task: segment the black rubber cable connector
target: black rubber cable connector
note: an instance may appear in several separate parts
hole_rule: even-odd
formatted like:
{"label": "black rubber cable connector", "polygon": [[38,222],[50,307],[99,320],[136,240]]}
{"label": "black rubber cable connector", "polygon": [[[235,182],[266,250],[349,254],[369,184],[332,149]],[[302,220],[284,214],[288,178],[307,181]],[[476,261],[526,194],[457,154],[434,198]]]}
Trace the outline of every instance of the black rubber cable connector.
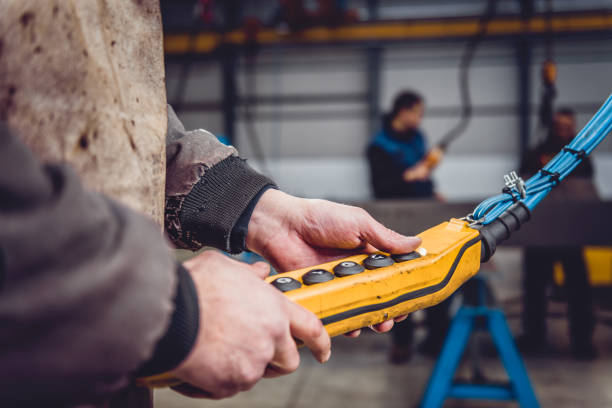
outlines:
{"label": "black rubber cable connector", "polygon": [[482,240],[481,241],[482,248],[481,251],[481,262],[485,262],[489,260],[495,252],[497,245],[509,238],[513,232],[519,230],[521,225],[528,221],[531,217],[531,213],[529,209],[522,201],[518,201],[511,206],[494,221],[486,225],[475,226],[474,228],[480,230]]}

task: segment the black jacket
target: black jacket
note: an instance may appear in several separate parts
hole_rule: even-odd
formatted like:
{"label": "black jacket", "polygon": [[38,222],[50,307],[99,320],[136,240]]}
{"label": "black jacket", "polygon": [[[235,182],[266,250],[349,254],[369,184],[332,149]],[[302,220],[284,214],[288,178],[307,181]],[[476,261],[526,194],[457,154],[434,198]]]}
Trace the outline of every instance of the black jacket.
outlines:
{"label": "black jacket", "polygon": [[[369,163],[372,189],[375,197],[379,199],[394,198],[428,198],[432,197],[434,188],[432,180],[410,182],[410,183],[403,181],[403,172],[409,167],[402,163],[390,152],[385,149],[384,144],[371,143],[368,148],[366,153]],[[381,137],[402,142],[406,142],[407,146],[412,145],[411,141],[415,138],[423,138],[422,133],[418,131],[402,132],[397,132],[392,129],[390,122],[390,116],[384,115],[382,122],[382,128],[380,132],[373,141]],[[422,159],[425,153],[425,150],[419,152],[419,156],[417,161]]]}

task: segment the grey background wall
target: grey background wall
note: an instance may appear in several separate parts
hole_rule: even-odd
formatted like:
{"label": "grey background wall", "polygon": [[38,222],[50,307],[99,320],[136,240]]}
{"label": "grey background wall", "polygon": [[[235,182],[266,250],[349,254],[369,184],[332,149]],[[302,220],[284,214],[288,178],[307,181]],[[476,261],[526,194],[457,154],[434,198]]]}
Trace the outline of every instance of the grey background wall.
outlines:
{"label": "grey background wall", "polygon": [[[370,138],[365,97],[352,99],[321,101],[316,104],[292,103],[276,103],[258,104],[254,110],[254,125],[265,161],[258,160],[251,133],[247,129],[242,106],[238,111],[236,146],[253,164],[271,175],[287,191],[306,197],[325,197],[340,200],[361,200],[370,198],[369,178],[364,152]],[[475,111],[467,131],[451,146],[447,156],[434,175],[440,193],[452,201],[477,200],[500,190],[503,174],[518,167],[519,154],[518,81],[515,44],[511,42],[484,42],[475,56],[470,74],[472,95]],[[431,143],[435,143],[459,118],[458,62],[465,43],[428,43],[410,42],[385,47],[382,54],[380,103],[383,110],[388,109],[394,96],[400,89],[416,89],[425,96],[428,109],[423,127]],[[367,91],[367,60],[364,48],[344,47],[340,48],[268,49],[259,54],[256,60],[253,88],[256,96],[329,95],[365,95]],[[558,68],[558,105],[577,108],[579,126],[583,126],[597,108],[612,92],[612,42],[608,40],[565,40],[555,42],[554,50]],[[451,15],[480,13],[484,5],[483,1],[439,2],[435,6],[424,2],[381,1],[381,17],[405,17],[410,13],[426,16],[433,12],[440,16],[440,9]],[[218,63],[197,62],[191,68],[183,101],[221,100],[221,71]],[[612,141],[608,140],[595,152],[596,183],[603,198],[612,199]],[[179,114],[189,128],[204,128],[222,135],[223,121],[221,111],[185,112]],[[538,139],[535,114],[540,92],[539,72],[544,53],[542,44],[534,44],[532,59],[532,144]],[[167,63],[168,99],[173,100],[181,67],[179,63]],[[238,93],[247,95],[247,74],[245,61],[241,59],[238,70]],[[609,6],[610,2],[585,1],[580,3],[583,8]],[[578,2],[555,1],[555,9],[575,8]],[[516,2],[502,1],[500,7],[513,8]]]}

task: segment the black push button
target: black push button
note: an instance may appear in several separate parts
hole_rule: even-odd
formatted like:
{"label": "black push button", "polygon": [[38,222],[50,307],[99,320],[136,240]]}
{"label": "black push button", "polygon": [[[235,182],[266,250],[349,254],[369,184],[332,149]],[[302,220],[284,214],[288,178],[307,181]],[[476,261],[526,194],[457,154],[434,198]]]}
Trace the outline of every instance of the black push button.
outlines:
{"label": "black push button", "polygon": [[363,266],[357,263],[350,261],[344,261],[334,267],[334,272],[336,276],[341,277],[358,274],[365,270]]}
{"label": "black push button", "polygon": [[403,262],[416,259],[421,257],[421,253],[414,251],[413,252],[401,254],[392,254],[391,256],[395,262]]}
{"label": "black push button", "polygon": [[286,277],[280,277],[270,283],[282,292],[286,292],[292,290],[297,289],[301,287],[301,283],[298,281],[292,278]]}
{"label": "black push button", "polygon": [[370,254],[363,262],[365,268],[370,269],[374,269],[389,266],[395,263],[390,257],[382,254]]}
{"label": "black push button", "polygon": [[315,269],[311,270],[302,276],[302,281],[307,285],[311,285],[326,282],[334,279],[334,275],[330,272],[323,269]]}

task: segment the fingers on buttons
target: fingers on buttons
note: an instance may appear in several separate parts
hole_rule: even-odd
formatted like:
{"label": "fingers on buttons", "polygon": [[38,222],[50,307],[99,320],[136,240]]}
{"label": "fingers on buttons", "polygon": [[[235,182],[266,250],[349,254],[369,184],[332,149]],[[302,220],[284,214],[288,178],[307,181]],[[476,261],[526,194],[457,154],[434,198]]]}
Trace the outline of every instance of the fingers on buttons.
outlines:
{"label": "fingers on buttons", "polygon": [[394,261],[399,263],[420,258],[422,256],[419,252],[415,251],[410,252],[402,254],[395,254],[391,255]]}
{"label": "fingers on buttons", "polygon": [[364,259],[363,264],[367,269],[375,269],[383,267],[391,266],[395,262],[390,257],[382,254],[372,254]]}

